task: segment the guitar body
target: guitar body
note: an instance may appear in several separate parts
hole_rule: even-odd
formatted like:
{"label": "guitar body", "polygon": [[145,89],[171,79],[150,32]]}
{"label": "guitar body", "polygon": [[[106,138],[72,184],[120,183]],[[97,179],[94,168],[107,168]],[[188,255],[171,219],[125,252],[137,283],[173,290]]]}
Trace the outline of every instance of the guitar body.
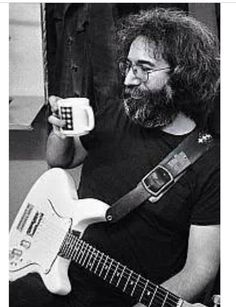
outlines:
{"label": "guitar body", "polygon": [[[51,293],[66,295],[71,291],[71,285],[68,276],[68,270],[71,260],[76,262],[81,266],[132,298],[148,307],[163,306],[181,307],[193,306],[171,292],[145,278],[109,256],[98,250],[81,239],[85,230],[90,224],[106,221],[105,216],[109,206],[101,201],[93,199],[78,199],[75,184],[71,176],[65,171],[57,167],[46,172],[36,181],[22,205],[10,230],[9,251],[9,270],[10,280],[13,281],[30,273],[39,273],[46,287]],[[201,303],[194,306],[204,307]],[[218,297],[214,301],[218,306]]]}
{"label": "guitar body", "polygon": [[81,237],[84,231],[90,224],[105,221],[105,215],[108,205],[98,200],[92,199],[78,199],[75,184],[71,176],[65,171],[58,168],[54,168],[43,174],[36,182],[33,186],[22,205],[15,219],[10,231],[9,246],[9,270],[10,280],[13,281],[30,273],[36,272],[41,275],[45,285],[48,290],[53,293],[64,295],[68,294],[71,290],[71,285],[68,276],[68,268],[71,260],[60,257],[58,253],[68,231],[75,230],[79,232]]}

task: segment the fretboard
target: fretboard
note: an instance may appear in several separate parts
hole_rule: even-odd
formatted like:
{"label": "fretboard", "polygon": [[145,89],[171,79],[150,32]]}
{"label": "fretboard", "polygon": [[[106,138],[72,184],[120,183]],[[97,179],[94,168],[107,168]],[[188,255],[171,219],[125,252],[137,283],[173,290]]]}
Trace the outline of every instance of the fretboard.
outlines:
{"label": "fretboard", "polygon": [[62,257],[73,260],[81,266],[115,287],[120,289],[121,291],[134,298],[148,307],[181,307],[183,300],[177,296],[162,287],[151,282],[119,262],[106,255],[71,233],[68,233],[64,240],[59,253]]}

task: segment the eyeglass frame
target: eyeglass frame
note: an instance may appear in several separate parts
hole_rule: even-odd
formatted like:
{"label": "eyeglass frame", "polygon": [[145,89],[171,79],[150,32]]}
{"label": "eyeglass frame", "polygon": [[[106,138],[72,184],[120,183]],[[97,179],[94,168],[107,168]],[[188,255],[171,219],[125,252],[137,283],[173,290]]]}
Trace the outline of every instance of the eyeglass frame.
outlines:
{"label": "eyeglass frame", "polygon": [[[157,71],[163,71],[172,68],[169,66],[165,66],[167,67],[153,69],[146,71],[144,71],[140,65],[132,64],[129,60],[125,59],[121,59],[118,63],[119,70],[122,76],[125,77],[127,76],[131,68],[135,77],[141,81],[141,82],[146,83],[149,79],[149,74],[150,74]],[[146,77],[147,78],[143,79],[137,76],[137,73],[135,73],[134,68],[135,67],[139,67],[142,71],[145,75],[146,73]],[[127,64],[129,63],[129,68],[127,65],[127,67],[128,70],[126,74],[124,70],[123,72],[120,67],[120,64]]]}

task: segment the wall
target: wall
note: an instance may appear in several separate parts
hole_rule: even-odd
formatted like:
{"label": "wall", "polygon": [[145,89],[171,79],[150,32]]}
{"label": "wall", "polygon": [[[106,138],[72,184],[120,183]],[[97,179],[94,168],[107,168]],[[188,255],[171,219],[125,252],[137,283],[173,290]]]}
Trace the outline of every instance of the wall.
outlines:
{"label": "wall", "polygon": [[[9,89],[11,100],[9,111],[9,125],[10,129],[9,134],[9,222],[10,226],[20,206],[33,183],[47,168],[47,164],[45,161],[45,150],[47,134],[47,125],[45,117],[45,110],[41,110],[39,114],[38,113],[45,101],[44,88],[43,54],[41,24],[41,18],[40,3],[9,3]],[[33,131],[30,123],[36,118],[33,124]]]}
{"label": "wall", "polygon": [[32,185],[39,176],[48,169],[45,159],[45,151],[47,135],[47,126],[45,116],[45,110],[43,109],[38,115],[33,125],[33,131],[15,130],[10,130],[9,137],[9,208],[9,224],[10,227],[19,208]]}
{"label": "wall", "polygon": [[10,3],[9,6],[9,69],[10,95],[13,96],[44,96],[43,60],[42,33],[41,31],[40,4],[26,3]]}
{"label": "wall", "polygon": [[[9,225],[11,225],[17,213],[27,194],[35,181],[39,178],[41,174],[48,170],[48,166],[45,157],[48,132],[48,125],[47,123],[48,113],[45,106],[40,112],[33,123],[33,130],[29,131],[21,130],[10,130],[9,137],[9,210]],[[78,187],[80,177],[81,167],[76,168],[68,171],[74,179]]]}

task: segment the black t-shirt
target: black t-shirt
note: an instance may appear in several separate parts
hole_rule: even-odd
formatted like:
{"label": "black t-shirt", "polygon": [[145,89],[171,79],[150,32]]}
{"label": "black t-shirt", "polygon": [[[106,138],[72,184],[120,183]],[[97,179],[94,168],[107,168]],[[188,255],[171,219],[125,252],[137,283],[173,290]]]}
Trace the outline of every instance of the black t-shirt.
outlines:
{"label": "black t-shirt", "polygon": [[[147,201],[113,226],[106,223],[94,224],[88,228],[84,235],[84,239],[111,256],[156,283],[160,283],[169,278],[181,270],[185,262],[187,249],[189,229],[191,224],[200,225],[208,225],[219,224],[220,217],[219,200],[219,146],[217,145],[199,159],[195,164],[188,168],[187,172],[156,204]],[[82,143],[89,152],[83,166],[79,194],[80,198],[92,197],[104,201],[110,205],[136,186],[138,182],[181,142],[185,136],[176,136],[165,133],[157,129],[146,129],[139,126],[130,121],[123,111],[123,107],[119,101],[114,101],[96,116],[96,127],[91,134],[80,138]]]}

